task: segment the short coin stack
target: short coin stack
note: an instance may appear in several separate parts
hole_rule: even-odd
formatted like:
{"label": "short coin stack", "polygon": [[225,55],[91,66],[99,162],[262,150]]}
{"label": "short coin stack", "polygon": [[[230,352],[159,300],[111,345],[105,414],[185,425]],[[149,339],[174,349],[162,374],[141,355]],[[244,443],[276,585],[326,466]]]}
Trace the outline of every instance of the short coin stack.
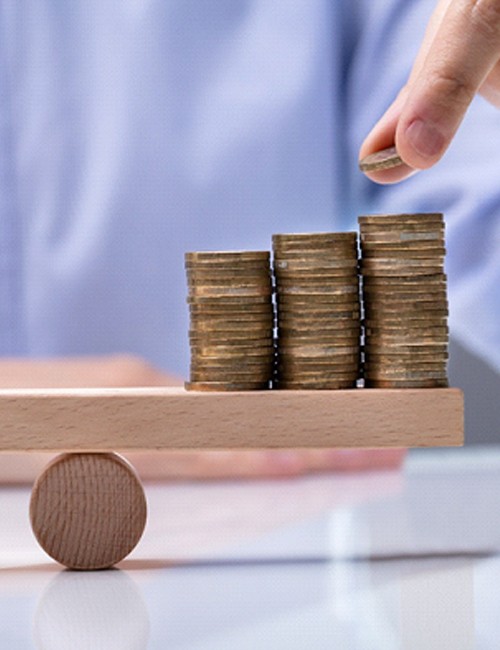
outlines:
{"label": "short coin stack", "polygon": [[186,253],[185,257],[188,285],[188,301],[190,313],[190,329],[189,334],[191,354],[190,382],[186,382],[185,387],[192,390],[244,391],[270,388],[274,361],[272,287],[270,267],[270,253],[266,251],[249,252],[202,252]]}
{"label": "short coin stack", "polygon": [[275,381],[276,388],[293,389],[339,389],[355,387],[359,374],[360,338],[360,316],[357,247],[357,233],[318,233],[314,234],[281,234],[273,236],[273,257],[277,310],[277,365]]}
{"label": "short coin stack", "polygon": [[447,387],[448,329],[447,322],[448,310],[446,280],[444,269],[445,244],[444,239],[444,223],[442,214],[403,214],[359,217],[361,244],[361,266],[364,313],[364,377],[366,387],[407,388]]}

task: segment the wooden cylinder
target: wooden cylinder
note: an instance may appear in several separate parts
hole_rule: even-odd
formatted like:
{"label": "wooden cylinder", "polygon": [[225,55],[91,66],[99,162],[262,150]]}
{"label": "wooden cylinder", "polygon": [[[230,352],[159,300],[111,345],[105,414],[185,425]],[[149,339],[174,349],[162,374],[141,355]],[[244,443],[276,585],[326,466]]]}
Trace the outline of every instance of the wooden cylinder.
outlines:
{"label": "wooden cylinder", "polygon": [[111,567],[127,556],[137,544],[144,530],[147,514],[145,494],[140,480],[131,465],[116,453],[67,453],[59,456],[50,463],[37,480],[33,488],[30,505],[30,520],[35,537],[48,555],[68,568],[84,570],[102,569]]}

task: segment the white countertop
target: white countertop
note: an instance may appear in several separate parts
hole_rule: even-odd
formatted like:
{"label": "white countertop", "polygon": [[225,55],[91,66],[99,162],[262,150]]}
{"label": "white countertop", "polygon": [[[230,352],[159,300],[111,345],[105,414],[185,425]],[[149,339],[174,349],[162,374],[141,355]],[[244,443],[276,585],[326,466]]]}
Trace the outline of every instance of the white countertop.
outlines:
{"label": "white countertop", "polygon": [[39,549],[28,526],[29,489],[0,488],[0,650],[83,649],[281,650],[337,648],[359,650],[455,650],[500,648],[500,619],[497,615],[500,593],[500,447],[412,451],[404,471],[310,477],[287,481],[184,483],[146,486],[150,518],[141,543],[118,570],[84,573],[64,571]]}

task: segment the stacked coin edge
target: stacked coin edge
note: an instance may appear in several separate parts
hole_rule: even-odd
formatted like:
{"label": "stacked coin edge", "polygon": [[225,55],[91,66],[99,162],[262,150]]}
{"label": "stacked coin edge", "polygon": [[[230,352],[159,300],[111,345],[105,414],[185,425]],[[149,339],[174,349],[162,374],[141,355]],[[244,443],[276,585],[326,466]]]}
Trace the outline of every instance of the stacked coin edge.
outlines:
{"label": "stacked coin edge", "polygon": [[365,386],[377,388],[435,388],[448,386],[447,369],[448,347],[448,308],[446,278],[444,270],[445,247],[443,214],[438,213],[374,215],[359,217],[361,251],[360,268],[362,280],[364,320],[364,360],[363,365]]}
{"label": "stacked coin edge", "polygon": [[236,251],[232,252],[199,252],[185,253],[185,263],[188,285],[188,300],[190,315],[189,341],[191,352],[190,380],[184,384],[187,390],[239,391],[268,389],[273,376],[274,360],[274,318],[272,296],[272,283],[269,251]]}

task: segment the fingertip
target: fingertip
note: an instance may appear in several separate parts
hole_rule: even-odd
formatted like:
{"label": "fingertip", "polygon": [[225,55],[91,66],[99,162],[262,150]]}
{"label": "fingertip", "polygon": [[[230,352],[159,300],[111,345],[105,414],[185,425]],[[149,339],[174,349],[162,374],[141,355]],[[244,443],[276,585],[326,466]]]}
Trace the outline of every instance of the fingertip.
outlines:
{"label": "fingertip", "polygon": [[408,167],[419,170],[428,169],[438,162],[445,152],[449,144],[450,138],[446,136],[442,129],[437,124],[417,117],[409,120],[402,120],[397,129],[395,139],[396,147],[401,157],[405,162]]}
{"label": "fingertip", "polygon": [[397,183],[407,179],[416,174],[419,170],[413,168],[403,163],[399,166],[388,169],[377,171],[364,172],[366,177],[375,183],[384,185]]}

